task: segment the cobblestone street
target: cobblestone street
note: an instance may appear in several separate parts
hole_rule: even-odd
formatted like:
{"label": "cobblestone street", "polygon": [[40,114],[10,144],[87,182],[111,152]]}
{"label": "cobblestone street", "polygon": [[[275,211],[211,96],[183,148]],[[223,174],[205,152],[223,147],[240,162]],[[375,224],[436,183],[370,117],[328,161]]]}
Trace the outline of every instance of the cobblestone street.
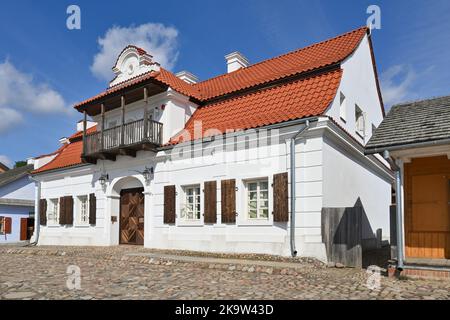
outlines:
{"label": "cobblestone street", "polygon": [[[124,256],[131,249],[115,248],[76,249],[63,247],[55,249],[26,248],[23,252],[16,248],[12,252],[5,248],[0,248],[0,299],[7,299],[450,299],[450,282],[431,280],[398,280],[381,277],[381,289],[371,291],[367,286],[368,275],[365,270],[332,268],[310,261],[297,261],[297,268],[272,268],[209,263],[177,262],[161,259],[146,258],[138,254],[148,252],[143,249],[133,249],[136,256]],[[81,271],[81,290],[69,290],[66,283],[69,277],[66,269],[71,265],[77,265]]]}

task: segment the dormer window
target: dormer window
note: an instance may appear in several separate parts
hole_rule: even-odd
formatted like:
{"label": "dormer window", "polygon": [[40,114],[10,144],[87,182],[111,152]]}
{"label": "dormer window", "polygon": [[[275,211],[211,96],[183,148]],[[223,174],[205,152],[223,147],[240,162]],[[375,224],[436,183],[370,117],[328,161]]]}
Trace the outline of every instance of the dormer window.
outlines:
{"label": "dormer window", "polygon": [[345,95],[341,92],[340,93],[340,117],[342,121],[346,122],[346,99]]}
{"label": "dormer window", "polygon": [[355,119],[356,133],[358,133],[363,139],[365,136],[365,118],[364,113],[358,105],[355,105]]}

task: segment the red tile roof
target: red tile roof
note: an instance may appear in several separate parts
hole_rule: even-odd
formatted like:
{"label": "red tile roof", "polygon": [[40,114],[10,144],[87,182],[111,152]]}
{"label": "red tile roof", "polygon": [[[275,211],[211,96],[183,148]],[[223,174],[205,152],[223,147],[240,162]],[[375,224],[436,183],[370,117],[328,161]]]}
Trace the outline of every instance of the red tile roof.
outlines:
{"label": "red tile roof", "polygon": [[33,174],[40,173],[46,171],[58,169],[65,168],[80,164],[82,163],[81,159],[82,149],[83,144],[81,139],[76,141],[71,143],[63,147],[57,156],[51,161],[42,167],[32,172]]}
{"label": "red tile roof", "polygon": [[343,60],[351,54],[357,47],[366,33],[368,29],[364,27],[331,39],[267,60],[261,62],[212,79],[207,80],[194,85],[202,94],[202,99],[206,100],[233,92],[294,75],[335,64]]}
{"label": "red tile roof", "polygon": [[157,72],[149,72],[118,84],[95,96],[75,105],[77,109],[89,103],[114,93],[120,90],[152,79],[155,81],[168,86],[181,93],[198,100],[205,102],[210,99],[284,78],[324,67],[338,63],[342,61],[351,54],[352,54],[368,31],[367,27],[363,27],[331,39],[302,48],[274,58],[269,59],[241,69],[192,85],[180,79],[170,72],[162,68]]}
{"label": "red tile roof", "polygon": [[[57,156],[51,161],[45,165],[32,172],[33,174],[58,169],[65,168],[77,165],[82,164],[81,155],[83,150],[82,137],[82,130],[74,134],[68,138],[70,143],[61,147],[57,152]],[[98,127],[94,126],[87,130],[87,133],[91,133],[96,131]]]}
{"label": "red tile roof", "polygon": [[[229,99],[198,108],[186,125],[184,130],[171,139],[170,144],[211,136],[232,131],[249,129],[301,118],[323,114],[335,97],[342,75],[342,69],[336,70],[266,89],[238,97]],[[194,136],[194,131],[200,136],[200,137]]]}

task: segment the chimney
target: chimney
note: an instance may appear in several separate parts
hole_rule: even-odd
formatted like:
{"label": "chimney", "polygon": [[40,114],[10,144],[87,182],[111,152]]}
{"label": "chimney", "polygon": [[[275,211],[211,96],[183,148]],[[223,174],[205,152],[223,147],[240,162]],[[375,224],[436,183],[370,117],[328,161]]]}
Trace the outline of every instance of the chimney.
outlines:
{"label": "chimney", "polygon": [[[76,127],[77,132],[83,131],[83,120],[81,120],[77,122],[77,129]],[[92,121],[89,121],[88,119],[87,124],[87,129],[88,129],[96,125],[97,125],[97,123]]]}
{"label": "chimney", "polygon": [[237,70],[241,68],[248,67],[250,63],[249,63],[248,59],[239,52],[235,51],[225,56],[225,59],[227,63],[227,72],[229,73]]}
{"label": "chimney", "polygon": [[59,139],[59,143],[62,145],[66,145],[70,143],[69,139],[67,137],[63,137]]}
{"label": "chimney", "polygon": [[181,71],[176,74],[177,77],[186,82],[190,84],[194,84],[198,82],[198,78],[194,75],[191,73],[187,71]]}

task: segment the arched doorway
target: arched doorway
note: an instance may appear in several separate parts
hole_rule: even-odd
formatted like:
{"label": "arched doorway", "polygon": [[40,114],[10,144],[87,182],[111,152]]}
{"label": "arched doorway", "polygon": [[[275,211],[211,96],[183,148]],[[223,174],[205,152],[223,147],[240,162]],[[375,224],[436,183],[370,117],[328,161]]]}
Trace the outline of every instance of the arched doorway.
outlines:
{"label": "arched doorway", "polygon": [[120,196],[119,203],[119,244],[134,245],[144,245],[144,188],[141,181],[133,177],[127,177],[118,181],[114,186],[114,193],[119,194]]}

